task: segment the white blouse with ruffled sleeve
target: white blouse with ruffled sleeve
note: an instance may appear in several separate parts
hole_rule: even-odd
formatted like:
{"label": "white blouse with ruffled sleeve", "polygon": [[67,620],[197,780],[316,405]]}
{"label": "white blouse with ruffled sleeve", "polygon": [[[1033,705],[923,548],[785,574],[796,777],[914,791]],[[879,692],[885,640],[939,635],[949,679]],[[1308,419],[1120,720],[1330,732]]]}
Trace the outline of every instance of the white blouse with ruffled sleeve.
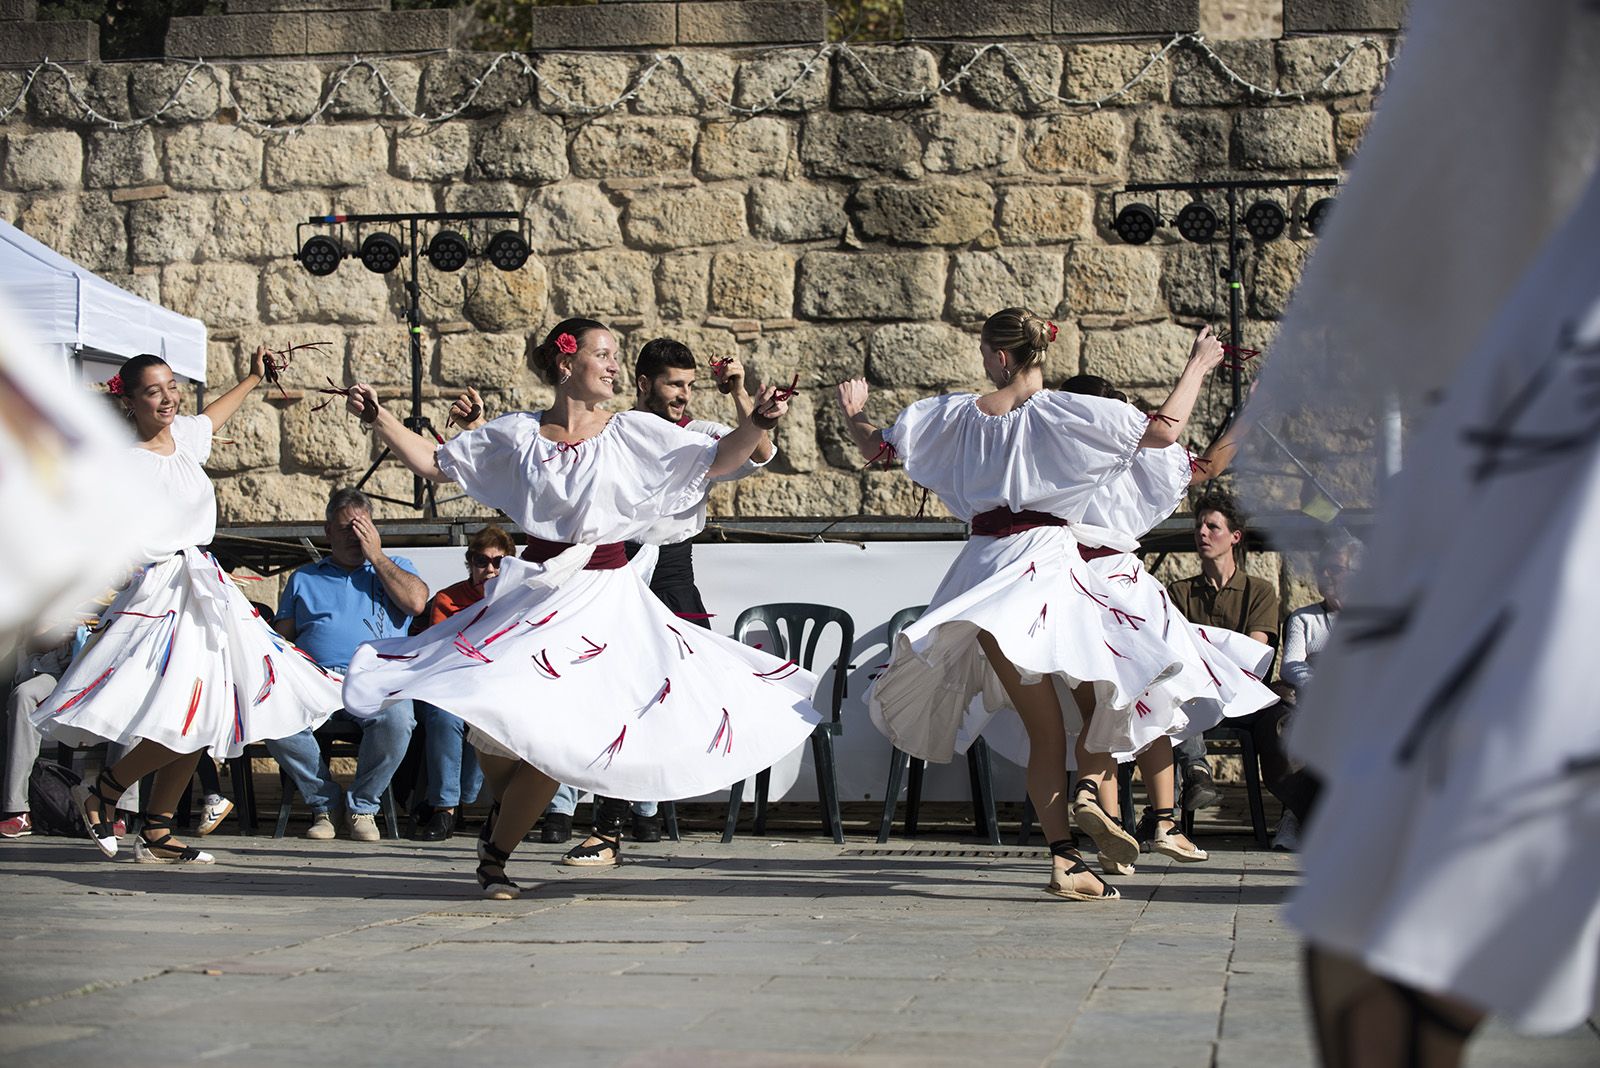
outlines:
{"label": "white blouse with ruffled sleeve", "polygon": [[176,417],[171,427],[175,447],[173,452],[165,455],[137,447],[131,450],[137,465],[145,470],[149,484],[157,487],[159,499],[148,518],[147,531],[139,546],[140,562],[147,562],[163,559],[182,549],[210,543],[215,537],[217,514],[215,490],[203,467],[211,452],[213,429],[209,418],[203,415]]}
{"label": "white blouse with ruffled sleeve", "polygon": [[1045,512],[1074,522],[1083,520],[1084,510],[1099,487],[1129,469],[1148,425],[1147,417],[1125,402],[1041,389],[1008,414],[991,416],[977,408],[977,394],[961,393],[928,398],[906,407],[882,435],[905,465],[907,476],[936,494],[951,512],[963,520],[996,508]]}
{"label": "white blouse with ruffled sleeve", "polygon": [[1189,452],[1182,444],[1175,444],[1164,448],[1139,450],[1127,470],[1104,483],[1091,499],[1083,514],[1083,521],[1137,540],[1177,510],[1188,492],[1192,471]]}
{"label": "white blouse with ruffled sleeve", "polygon": [[699,507],[710,487],[709,473],[718,448],[717,441],[647,412],[627,411],[614,414],[597,435],[577,443],[556,442],[540,436],[541,413],[522,412],[502,416],[439,447],[436,456],[440,471],[479,501],[504,512],[532,537],[563,543],[596,545],[640,539],[648,533],[651,541],[678,540],[693,534],[701,522]]}

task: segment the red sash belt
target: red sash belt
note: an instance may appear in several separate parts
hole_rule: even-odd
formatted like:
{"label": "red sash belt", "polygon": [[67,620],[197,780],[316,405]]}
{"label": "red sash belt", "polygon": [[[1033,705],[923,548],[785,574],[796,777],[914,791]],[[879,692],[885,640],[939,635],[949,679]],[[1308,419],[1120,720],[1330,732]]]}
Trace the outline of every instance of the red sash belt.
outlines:
{"label": "red sash belt", "polygon": [[1079,551],[1080,555],[1084,561],[1088,561],[1109,556],[1121,555],[1123,550],[1105,546],[1097,547],[1090,547],[1079,544]]}
{"label": "red sash belt", "polygon": [[[624,543],[612,543],[596,546],[593,554],[585,566],[584,570],[612,570],[627,567],[628,561]],[[526,545],[520,557],[528,562],[541,563],[549,560],[570,548],[571,544],[545,540],[528,536]]]}
{"label": "red sash belt", "polygon": [[974,516],[971,522],[971,533],[977,536],[1006,537],[1039,527],[1070,525],[1068,520],[1046,513],[1034,511],[1014,511],[1004,508],[997,508]]}

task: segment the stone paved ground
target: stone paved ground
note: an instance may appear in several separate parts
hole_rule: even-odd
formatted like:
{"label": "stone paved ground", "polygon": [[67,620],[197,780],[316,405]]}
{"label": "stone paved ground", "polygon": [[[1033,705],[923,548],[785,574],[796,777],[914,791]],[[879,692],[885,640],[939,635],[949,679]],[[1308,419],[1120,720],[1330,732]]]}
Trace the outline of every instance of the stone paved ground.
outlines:
{"label": "stone paved ground", "polygon": [[[101,861],[87,843],[41,838],[0,845],[0,1058],[6,1065],[337,1064],[784,1066],[972,1065],[1279,1066],[1309,1064],[1294,940],[1278,909],[1295,880],[1293,859],[1248,848],[1244,839],[1209,838],[1213,861],[1195,868],[1147,860],[1114,904],[1071,904],[1041,894],[1043,853],[1005,848],[973,857],[971,844],[918,838],[911,856],[856,839],[841,849],[813,838],[741,839],[729,847],[703,837],[634,850],[624,868],[583,874],[553,865],[563,846],[525,845],[511,873],[532,891],[515,903],[482,902],[476,894],[470,836],[436,846],[215,837],[206,843],[223,858],[215,868],[177,871]],[[1600,1064],[1600,1039],[1594,1029],[1536,1042],[1493,1031],[1478,1045],[1475,1066]]]}

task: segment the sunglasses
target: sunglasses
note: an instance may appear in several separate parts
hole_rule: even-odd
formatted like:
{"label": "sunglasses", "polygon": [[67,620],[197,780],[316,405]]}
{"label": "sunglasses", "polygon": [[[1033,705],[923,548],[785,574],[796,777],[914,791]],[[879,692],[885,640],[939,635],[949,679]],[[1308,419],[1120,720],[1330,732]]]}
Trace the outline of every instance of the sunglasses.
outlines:
{"label": "sunglasses", "polygon": [[475,567],[486,569],[498,569],[505,558],[503,555],[492,556],[481,553],[468,553],[468,563]]}

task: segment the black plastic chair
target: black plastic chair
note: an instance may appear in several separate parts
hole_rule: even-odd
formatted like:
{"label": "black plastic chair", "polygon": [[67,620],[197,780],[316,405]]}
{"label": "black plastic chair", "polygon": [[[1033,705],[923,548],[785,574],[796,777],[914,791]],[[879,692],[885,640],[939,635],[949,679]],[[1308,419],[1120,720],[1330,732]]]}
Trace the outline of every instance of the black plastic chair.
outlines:
{"label": "black plastic chair", "polygon": [[[891,754],[883,811],[878,830],[877,842],[886,843],[891,835],[901,785],[909,769],[904,835],[916,837],[926,762],[894,747]],[[998,846],[1000,841],[993,790],[989,746],[980,736],[968,747],[967,756],[973,811],[974,835]],[[920,616],[927,605],[904,608],[891,617],[886,629],[886,642],[891,658],[900,633]]]}
{"label": "black plastic chair", "polygon": [[[773,603],[750,607],[738,615],[732,635],[740,642],[752,627],[761,626],[769,633],[773,655],[793,660],[803,669],[812,670],[821,636],[831,624],[840,628],[840,650],[833,665],[834,675],[829,716],[813,730],[811,741],[824,833],[830,834],[837,845],[843,843],[834,752],[834,737],[842,733],[841,713],[854,641],[854,623],[849,613],[835,607],[803,603]],[[753,833],[764,835],[771,768],[757,773]],[[732,842],[741,808],[744,780],[731,785],[722,842]]]}
{"label": "black plastic chair", "polygon": [[[1204,737],[1209,741],[1232,741],[1240,746],[1248,804],[1255,840],[1264,849],[1270,849],[1271,837],[1268,831],[1257,751],[1252,734],[1245,728],[1231,726],[1225,722],[1206,731]],[[1182,810],[1182,832],[1192,840],[1196,813],[1189,810]],[[1183,795],[1182,764],[1175,762],[1176,796],[1181,799]]]}

